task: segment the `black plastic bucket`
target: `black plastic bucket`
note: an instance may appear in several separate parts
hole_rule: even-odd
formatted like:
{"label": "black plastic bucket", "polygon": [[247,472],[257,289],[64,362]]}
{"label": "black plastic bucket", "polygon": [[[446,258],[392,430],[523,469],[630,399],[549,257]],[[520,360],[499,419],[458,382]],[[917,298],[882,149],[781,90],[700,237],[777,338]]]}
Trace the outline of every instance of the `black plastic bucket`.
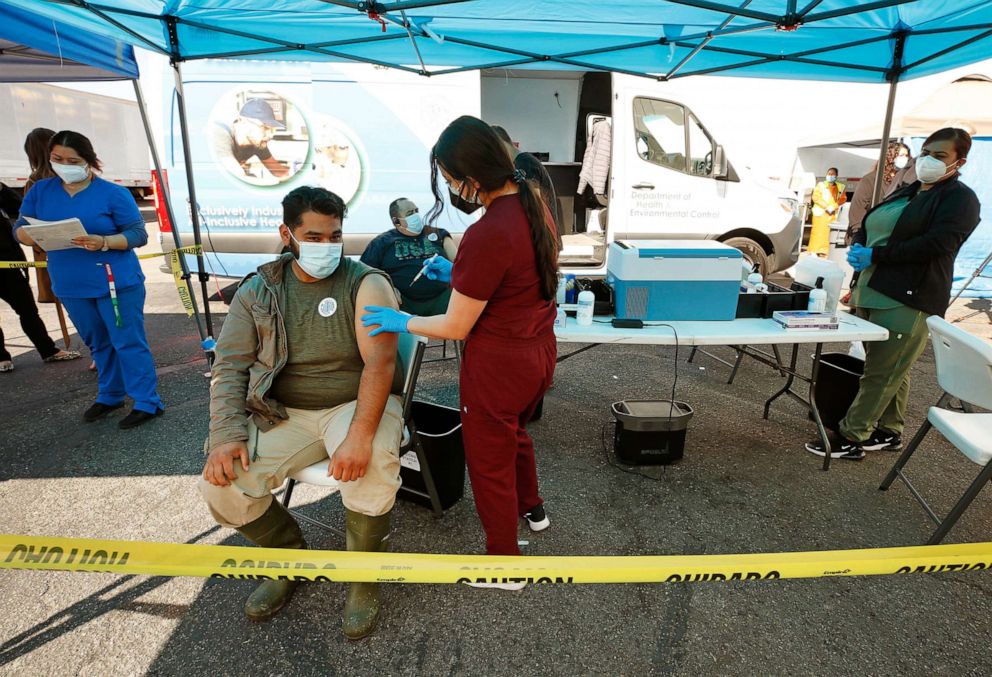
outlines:
{"label": "black plastic bucket", "polygon": [[[446,510],[463,497],[465,474],[465,460],[460,413],[458,409],[421,401],[413,400],[411,411],[418,440],[422,448],[439,496],[441,507]],[[402,484],[398,494],[400,498],[431,507],[430,499],[426,496],[427,488],[419,461],[414,451],[407,451],[401,459],[401,474]]]}
{"label": "black plastic bucket", "polygon": [[835,431],[859,392],[859,382],[864,370],[864,360],[844,353],[828,353],[822,355],[818,375],[815,396],[815,402],[825,427]]}

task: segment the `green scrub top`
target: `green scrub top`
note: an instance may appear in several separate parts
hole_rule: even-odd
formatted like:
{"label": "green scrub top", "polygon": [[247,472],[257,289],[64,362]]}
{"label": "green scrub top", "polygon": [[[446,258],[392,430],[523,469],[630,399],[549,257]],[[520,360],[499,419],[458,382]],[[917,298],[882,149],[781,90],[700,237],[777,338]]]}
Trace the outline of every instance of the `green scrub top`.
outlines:
{"label": "green scrub top", "polygon": [[[869,248],[886,245],[902,213],[909,202],[908,198],[901,198],[884,204],[880,206],[869,215],[864,225],[867,235],[867,241],[865,246]],[[852,294],[851,305],[860,308],[883,310],[893,309],[903,306],[903,304],[867,286],[876,268],[876,264],[873,263],[860,273],[857,284]]]}

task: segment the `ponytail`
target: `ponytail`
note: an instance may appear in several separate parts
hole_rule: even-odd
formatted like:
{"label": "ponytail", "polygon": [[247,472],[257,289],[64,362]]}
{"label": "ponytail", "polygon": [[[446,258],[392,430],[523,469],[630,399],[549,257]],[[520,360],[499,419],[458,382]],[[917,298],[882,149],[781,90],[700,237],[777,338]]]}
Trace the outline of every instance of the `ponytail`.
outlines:
{"label": "ponytail", "polygon": [[426,215],[426,222],[433,227],[444,208],[444,199],[439,178],[441,166],[455,180],[464,181],[470,176],[482,191],[490,192],[502,188],[512,179],[518,186],[518,194],[527,219],[539,280],[539,293],[544,300],[550,301],[555,297],[557,289],[558,243],[556,226],[537,184],[528,181],[520,170],[516,170],[506,147],[492,127],[480,119],[469,116],[461,116],[452,122],[442,133],[430,153],[431,189],[436,202]]}
{"label": "ponytail", "polygon": [[518,181],[520,199],[528,221],[531,240],[535,256],[535,261],[539,278],[539,291],[544,300],[549,301],[556,297],[558,282],[558,250],[557,241],[552,232],[552,223],[549,210],[541,195],[538,187],[533,181],[524,180],[519,171],[513,177]]}

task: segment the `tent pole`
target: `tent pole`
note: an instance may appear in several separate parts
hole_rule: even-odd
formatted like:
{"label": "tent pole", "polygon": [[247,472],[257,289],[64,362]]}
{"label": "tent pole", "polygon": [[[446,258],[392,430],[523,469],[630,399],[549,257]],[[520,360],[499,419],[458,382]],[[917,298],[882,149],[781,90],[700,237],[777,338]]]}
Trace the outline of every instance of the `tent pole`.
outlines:
{"label": "tent pole", "polygon": [[884,122],[878,163],[875,176],[875,183],[871,203],[872,208],[879,202],[882,192],[887,153],[890,140],[897,87],[902,71],[902,61],[906,37],[905,33],[899,33],[896,38],[893,55],[893,65],[886,76],[890,82],[890,86]]}
{"label": "tent pole", "polygon": [[[172,65],[174,71],[178,108],[178,114],[183,148],[183,152],[190,204],[190,214],[195,246],[202,246],[199,213],[199,206],[196,199],[190,140],[187,119],[184,90],[183,89],[181,68],[178,61],[173,60]],[[207,336],[205,340],[212,341],[213,337],[212,320],[209,305],[207,284],[209,276],[204,269],[204,258],[201,250],[196,256],[198,277],[201,285],[201,292],[204,304],[204,316]],[[209,353],[209,348],[205,346]]]}
{"label": "tent pole", "polygon": [[[167,215],[172,226],[171,231],[176,250],[182,247],[181,237],[178,231],[178,223],[175,217],[170,194],[167,189],[154,136],[149,120],[145,102],[139,81],[135,78],[132,82],[152,158],[154,168],[161,188],[160,197],[164,202]],[[185,256],[177,253],[178,258],[183,274],[182,278],[187,287],[193,308],[194,318],[201,342],[207,338],[200,319],[198,306]]]}

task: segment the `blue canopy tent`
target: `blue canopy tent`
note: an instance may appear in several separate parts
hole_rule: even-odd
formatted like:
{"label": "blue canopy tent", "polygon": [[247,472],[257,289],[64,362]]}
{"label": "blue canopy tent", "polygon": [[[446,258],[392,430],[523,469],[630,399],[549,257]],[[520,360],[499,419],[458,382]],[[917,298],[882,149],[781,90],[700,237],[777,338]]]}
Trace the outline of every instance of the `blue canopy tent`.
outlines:
{"label": "blue canopy tent", "polygon": [[[208,58],[253,58],[368,62],[431,75],[487,67],[542,67],[611,70],[665,79],[718,72],[732,75],[885,82],[894,68],[900,77],[922,76],[982,59],[988,54],[992,30],[992,4],[986,0],[869,0],[660,0],[649,2],[630,0],[408,0],[388,2],[333,0],[284,0],[275,3],[250,0],[13,0],[15,4],[86,29],[133,42],[179,61]],[[904,44],[899,60],[892,61],[896,43]]]}
{"label": "blue canopy tent", "polygon": [[0,25],[0,80],[7,82],[103,81],[110,80],[135,80],[139,74],[132,47],[122,40],[84,33],[64,24],[0,2],[0,14],[4,18]]}
{"label": "blue canopy tent", "polygon": [[[91,33],[68,23],[12,5],[7,2],[0,2],[0,82],[68,82],[128,80],[132,81],[156,169],[161,177],[161,170],[139,83],[139,71],[129,36],[122,38]],[[195,297],[190,294],[194,304],[194,315],[201,340],[208,336],[201,324]],[[61,306],[56,304],[66,346],[70,343]],[[169,216],[175,223],[169,195],[162,194]],[[189,286],[189,272],[182,257],[185,283]],[[178,232],[173,229],[176,246],[182,246]]]}
{"label": "blue canopy tent", "polygon": [[[992,49],[992,0],[657,0],[650,2],[631,0],[362,0],[110,0],[6,0],[20,7],[92,32],[127,41],[167,56],[174,67],[190,199],[196,204],[180,67],[184,61],[211,58],[366,62],[429,76],[486,68],[580,69],[614,71],[663,81],[703,74],[755,77],[889,83],[890,90],[881,148],[887,148],[898,81],[936,73],[985,59]],[[195,239],[199,244],[199,217],[193,208],[191,218]],[[202,258],[197,261],[203,281]]]}

